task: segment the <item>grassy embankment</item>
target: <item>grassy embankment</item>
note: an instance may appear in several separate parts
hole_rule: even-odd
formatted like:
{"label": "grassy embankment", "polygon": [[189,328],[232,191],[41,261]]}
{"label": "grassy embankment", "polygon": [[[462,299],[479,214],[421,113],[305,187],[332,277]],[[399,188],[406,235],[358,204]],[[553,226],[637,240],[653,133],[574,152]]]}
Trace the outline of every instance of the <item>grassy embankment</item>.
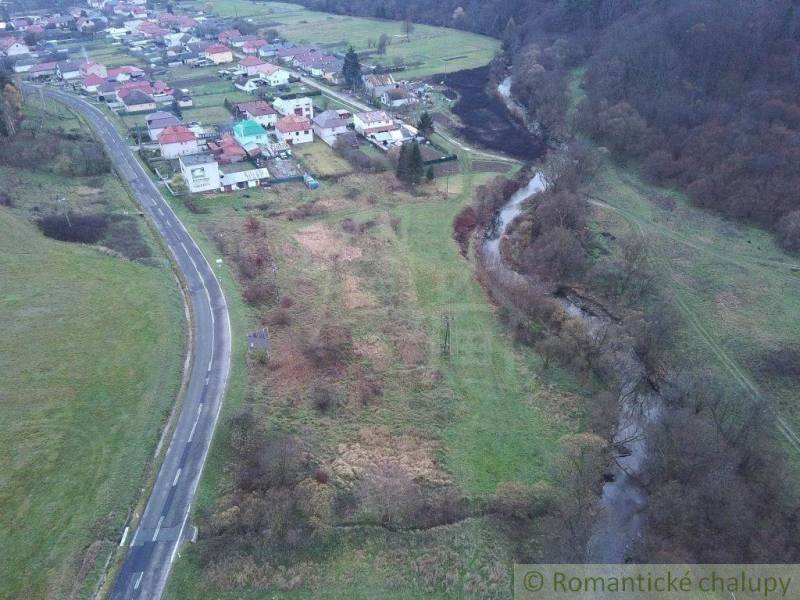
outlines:
{"label": "grassy embankment", "polygon": [[499,49],[499,41],[489,37],[452,29],[416,24],[408,39],[402,31],[402,22],[336,15],[308,10],[299,5],[277,2],[254,3],[243,0],[223,0],[214,4],[214,11],[221,16],[251,18],[258,24],[267,25],[274,28],[292,42],[320,44],[329,49],[345,51],[350,44],[360,51],[369,49],[369,42],[376,43],[383,33],[391,40],[385,55],[369,57],[388,65],[394,64],[395,60],[404,60],[410,68],[402,73],[402,78],[419,78],[445,72],[450,72],[483,66],[488,63]]}
{"label": "grassy embankment", "polygon": [[[139,233],[154,255],[142,262],[126,260],[96,247],[59,242],[45,238],[32,223],[39,215],[67,210],[118,215],[135,212],[135,206],[114,175],[91,177],[64,177],[31,170],[0,167],[0,180],[16,206],[0,209],[0,348],[0,522],[0,596],[7,598],[67,597],[75,591],[81,598],[94,589],[100,568],[117,544],[130,507],[137,501],[162,426],[178,392],[184,352],[183,307],[172,271],[143,225]],[[44,113],[29,110],[29,121],[43,117],[44,133],[54,124],[74,132],[84,127],[72,114],[54,105]]]}
{"label": "grassy embankment", "polygon": [[[684,193],[646,184],[633,166],[624,166],[605,161],[591,190],[591,199],[603,204],[595,206],[596,228],[619,237],[632,230],[645,235],[650,243],[651,264],[659,277],[667,297],[673,298],[684,317],[684,327],[679,336],[678,346],[683,364],[716,364],[726,376],[749,393],[770,399],[796,430],[800,425],[800,411],[796,403],[797,369],[792,368],[793,360],[786,360],[788,350],[796,357],[800,343],[800,321],[796,318],[800,307],[800,260],[777,247],[769,233],[748,224],[727,219],[714,212],[693,207]],[[583,69],[575,72],[570,82],[571,115],[584,95],[581,82],[584,73]]]}
{"label": "grassy embankment", "polygon": [[[245,215],[273,215],[260,219],[278,268],[277,278],[281,296],[292,298],[287,320],[272,326],[273,358],[268,368],[251,361],[247,396],[263,426],[298,433],[308,442],[315,461],[330,468],[337,486],[357,486],[338,472],[336,465],[353,459],[352,448],[362,448],[376,458],[391,456],[407,468],[413,462],[435,466],[417,473],[422,479],[447,480],[472,498],[488,499],[501,482],[516,481],[529,484],[546,478],[546,464],[560,435],[577,427],[579,417],[569,379],[552,371],[543,376],[536,356],[517,350],[504,334],[482,288],[475,281],[470,264],[461,257],[451,237],[452,218],[471,197],[473,186],[491,175],[470,173],[469,159],[463,159],[462,174],[452,177],[451,189],[459,190],[448,200],[442,200],[443,181],[417,198],[395,188],[392,175],[348,175],[313,192],[294,186],[200,199],[196,205],[208,214],[192,214],[178,206],[190,226],[226,240],[231,249],[243,237]],[[326,595],[352,598],[451,595],[458,590],[469,590],[471,578],[489,583],[489,594],[506,593],[511,547],[487,518],[479,517],[430,531],[391,532],[374,527],[336,532],[335,542],[292,561],[288,572],[297,573],[302,583],[286,596],[302,598]],[[221,584],[216,573],[200,565],[203,541],[177,563],[167,597],[182,598],[258,597],[264,592],[246,578],[271,561],[281,563],[281,557],[260,555],[258,549],[225,571],[244,573],[241,585]],[[301,351],[306,329],[325,320],[351,331],[354,351],[341,373],[319,372]],[[209,467],[201,486],[200,518],[201,538],[216,507],[231,492],[224,445],[229,426],[224,419]],[[331,386],[339,400],[331,412],[319,411],[311,402],[312,389],[320,385]],[[366,404],[358,399],[360,381],[380,381],[381,393]],[[443,316],[452,317],[450,358],[440,355]],[[277,306],[254,310],[251,316],[273,322]],[[326,149],[316,146],[308,152],[318,164],[326,162]],[[343,229],[343,219],[350,219],[365,229]],[[310,203],[316,207],[308,217],[296,210]],[[328,155],[330,171],[342,168]],[[442,567],[436,573],[426,557]],[[444,584],[445,572],[455,583]],[[492,583],[489,572],[500,573]]]}

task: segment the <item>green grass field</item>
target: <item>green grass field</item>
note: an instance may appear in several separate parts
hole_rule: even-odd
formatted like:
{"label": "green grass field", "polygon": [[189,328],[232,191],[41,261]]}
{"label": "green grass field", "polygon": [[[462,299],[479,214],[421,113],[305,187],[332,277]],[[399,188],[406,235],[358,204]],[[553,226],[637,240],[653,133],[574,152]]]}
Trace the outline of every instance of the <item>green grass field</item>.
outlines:
{"label": "green grass field", "polygon": [[[543,372],[537,356],[515,347],[505,334],[484,291],[475,280],[471,264],[461,257],[451,237],[452,218],[471,197],[472,188],[492,175],[470,173],[467,157],[463,174],[450,188],[461,190],[446,201],[440,199],[443,188],[419,199],[390,192],[385,178],[355,175],[324,184],[315,193],[294,185],[197,199],[195,204],[210,213],[191,214],[177,201],[172,203],[191,228],[208,236],[219,228],[240,232],[245,214],[257,214],[256,205],[270,211],[286,211],[313,200],[328,208],[320,216],[299,219],[275,217],[265,221],[266,234],[275,255],[280,290],[294,298],[291,327],[271,329],[276,355],[289,354],[305,323],[331,317],[349,327],[357,347],[378,334],[385,339],[386,360],[354,358],[347,375],[329,380],[348,398],[350,386],[374,368],[383,385],[383,397],[367,410],[357,410],[350,402],[333,416],[318,415],[305,401],[310,383],[277,380],[251,362],[246,394],[263,422],[292,431],[302,431],[319,460],[331,460],[340,444],[351,443],[362,427],[385,427],[394,435],[413,432],[437,446],[436,459],[444,473],[471,498],[490,498],[499,483],[516,480],[528,484],[547,478],[546,465],[561,435],[577,428],[578,415],[555,408],[560,400],[581,392],[568,377],[554,368]],[[429,532],[392,533],[370,527],[336,534],[332,543],[292,562],[304,581],[295,589],[271,588],[282,598],[330,597],[365,598],[455,597],[472,572],[507,571],[512,549],[489,521],[479,518]],[[332,267],[309,253],[297,241],[309,228],[336,233],[343,218],[379,223],[368,235],[352,242],[364,245],[365,260]],[[167,598],[262,598],[266,590],[243,584],[234,589],[216,586],[210,572],[200,566],[197,548],[190,548],[176,565]],[[225,419],[200,488],[196,511],[202,535],[215,504],[229,487],[224,441],[229,431]],[[261,556],[257,550],[225,571],[242,573],[243,582],[265,562],[282,558]],[[452,317],[452,344],[449,359],[439,355],[443,315]],[[410,340],[422,340],[420,364],[411,368],[402,346]],[[357,282],[357,302],[365,301],[364,308],[351,308],[347,281]],[[442,573],[429,573],[414,566],[432,561],[442,566]],[[243,312],[253,325],[268,313],[253,310]],[[439,581],[446,571],[457,583],[450,590]],[[494,583],[490,593],[505,592],[504,583]]]}
{"label": "green grass field", "polygon": [[0,207],[0,326],[4,334],[0,343],[0,416],[0,544],[5,548],[0,558],[0,596],[7,598],[67,597],[70,592],[96,585],[97,569],[115,548],[129,508],[135,503],[161,426],[174,401],[183,362],[182,306],[170,268],[145,266],[107,255],[95,249],[48,240],[21,218]]}
{"label": "green grass field", "polygon": [[[97,584],[102,567],[116,548],[130,509],[136,504],[153,466],[151,462],[161,428],[176,399],[184,358],[184,309],[171,266],[140,217],[132,200],[114,173],[89,177],[70,177],[31,170],[0,167],[0,179],[14,206],[0,209],[0,323],[4,335],[0,341],[0,522],[0,598],[88,597]],[[97,247],[60,242],[44,237],[33,224],[40,216],[65,211],[98,214],[124,220],[131,226],[116,247],[134,243],[150,249],[150,256],[134,262]],[[85,124],[63,106],[47,102],[43,107],[35,93],[26,100],[27,125],[47,130],[56,127],[67,133],[87,130]]]}
{"label": "green grass field", "polygon": [[629,170],[606,165],[590,195],[609,206],[597,209],[601,225],[618,235],[633,228],[643,233],[651,243],[652,263],[666,285],[666,295],[674,299],[685,317],[687,328],[679,346],[685,359],[694,360],[696,364],[717,363],[725,375],[746,388],[751,385],[775,402],[781,412],[795,423],[800,423],[800,411],[796,401],[796,385],[792,378],[770,370],[771,357],[786,349],[800,347],[800,259],[787,255],[776,246],[771,235],[763,230],[727,219],[715,213],[691,206],[684,195],[645,184]]}
{"label": "green grass field", "polygon": [[499,41],[489,37],[452,29],[417,24],[407,41],[402,31],[402,22],[336,15],[308,10],[299,5],[277,2],[252,3],[245,0],[222,0],[213,4],[215,13],[221,16],[252,18],[255,22],[273,27],[292,42],[321,44],[330,49],[344,50],[351,44],[358,50],[367,50],[376,43],[381,34],[387,34],[391,42],[384,56],[373,56],[368,59],[392,66],[395,59],[402,59],[410,65],[409,69],[402,72],[402,78],[419,78],[439,73],[450,72],[483,66],[488,63],[499,49]]}

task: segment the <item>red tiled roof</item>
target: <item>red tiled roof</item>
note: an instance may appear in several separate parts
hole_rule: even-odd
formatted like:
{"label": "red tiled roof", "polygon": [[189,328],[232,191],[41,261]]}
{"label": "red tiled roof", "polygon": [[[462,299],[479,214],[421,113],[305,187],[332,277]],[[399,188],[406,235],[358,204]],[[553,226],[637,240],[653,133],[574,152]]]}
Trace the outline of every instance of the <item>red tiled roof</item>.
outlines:
{"label": "red tiled roof", "polygon": [[262,116],[266,115],[277,114],[277,111],[265,101],[261,100],[259,101],[255,101],[245,102],[237,104],[237,108],[242,112],[246,112],[253,116]]}
{"label": "red tiled roof", "polygon": [[174,143],[179,143],[191,141],[196,139],[196,135],[184,126],[176,126],[172,127],[168,127],[162,131],[158,138],[159,144],[164,145]]}
{"label": "red tiled roof", "polygon": [[311,129],[311,121],[306,117],[295,115],[288,115],[278,121],[276,127],[280,132],[285,133],[299,131],[303,131]]}
{"label": "red tiled roof", "polygon": [[255,56],[249,56],[242,59],[239,63],[240,65],[245,67],[250,66],[257,66],[262,64],[266,64],[262,60]]}
{"label": "red tiled roof", "polygon": [[82,84],[85,86],[93,86],[102,84],[107,80],[94,74],[90,74],[82,79]]}
{"label": "red tiled roof", "polygon": [[220,44],[215,44],[205,49],[205,54],[219,54],[227,52],[230,52],[230,50],[227,46]]}

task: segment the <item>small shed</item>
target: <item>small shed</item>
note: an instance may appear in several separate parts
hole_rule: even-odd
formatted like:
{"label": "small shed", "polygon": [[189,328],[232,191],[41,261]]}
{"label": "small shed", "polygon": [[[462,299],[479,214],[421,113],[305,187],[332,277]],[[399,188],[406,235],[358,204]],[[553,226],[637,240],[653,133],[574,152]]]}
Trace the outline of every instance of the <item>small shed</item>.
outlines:
{"label": "small shed", "polygon": [[269,333],[267,328],[263,328],[252,333],[247,336],[249,351],[262,351],[269,355],[270,351],[270,346]]}

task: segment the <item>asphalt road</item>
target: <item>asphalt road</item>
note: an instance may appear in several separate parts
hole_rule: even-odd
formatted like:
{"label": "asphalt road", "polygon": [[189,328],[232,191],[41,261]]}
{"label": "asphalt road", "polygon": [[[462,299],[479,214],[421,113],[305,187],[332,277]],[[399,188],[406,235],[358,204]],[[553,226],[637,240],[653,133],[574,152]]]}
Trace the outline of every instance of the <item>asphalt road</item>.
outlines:
{"label": "asphalt road", "polygon": [[112,599],[160,599],[181,541],[185,539],[190,510],[219,415],[230,367],[231,337],[229,314],[223,292],[210,264],[116,130],[99,109],[82,99],[53,89],[43,88],[45,97],[62,103],[84,115],[103,142],[119,173],[128,183],[147,218],[151,220],[174,256],[189,293],[192,312],[192,364],[183,404],[174,433],[137,530],[125,540],[130,543],[126,558],[118,574],[111,595]]}

